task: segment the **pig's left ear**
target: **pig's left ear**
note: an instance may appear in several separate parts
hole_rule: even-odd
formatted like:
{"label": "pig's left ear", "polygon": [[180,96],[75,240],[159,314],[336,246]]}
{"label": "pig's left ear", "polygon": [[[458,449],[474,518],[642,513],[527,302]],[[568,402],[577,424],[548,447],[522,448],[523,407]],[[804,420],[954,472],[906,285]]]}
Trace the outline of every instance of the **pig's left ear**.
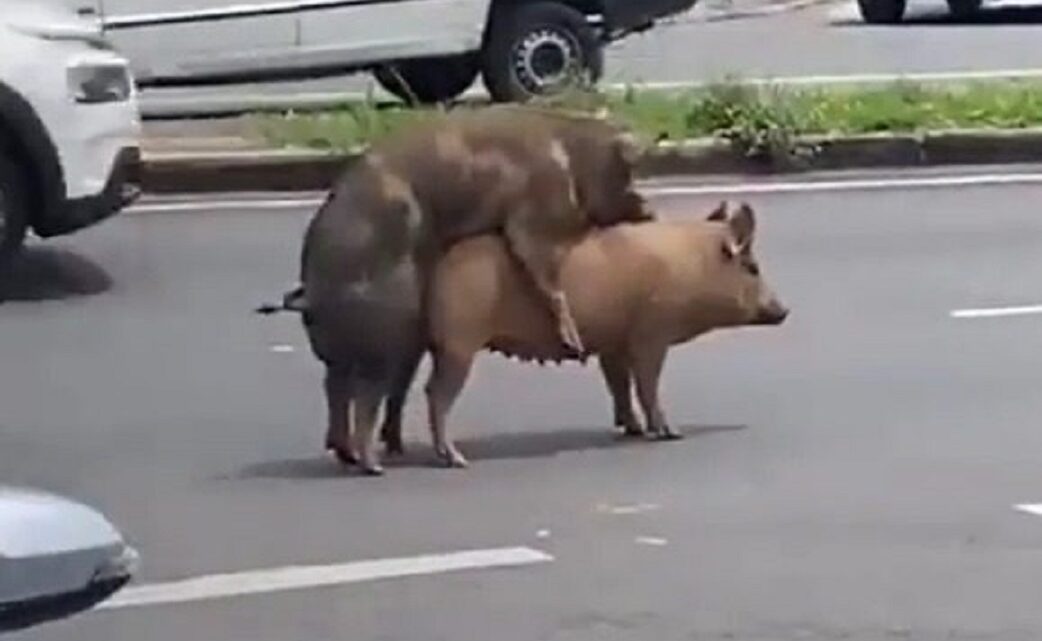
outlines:
{"label": "pig's left ear", "polygon": [[730,253],[736,256],[750,250],[752,245],[755,229],[755,216],[751,207],[746,203],[741,203],[738,209],[728,220],[729,233],[731,246],[729,248]]}
{"label": "pig's left ear", "polygon": [[717,206],[707,217],[706,221],[717,222],[724,222],[727,218],[727,201],[721,201]]}

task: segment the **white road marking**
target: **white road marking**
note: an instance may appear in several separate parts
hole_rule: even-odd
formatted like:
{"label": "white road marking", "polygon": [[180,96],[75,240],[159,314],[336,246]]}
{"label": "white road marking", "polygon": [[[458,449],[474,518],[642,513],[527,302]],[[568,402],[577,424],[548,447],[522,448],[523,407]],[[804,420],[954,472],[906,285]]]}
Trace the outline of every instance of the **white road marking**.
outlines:
{"label": "white road marking", "polygon": [[659,547],[668,545],[668,540],[664,538],[645,536],[640,536],[635,539],[636,544],[651,546],[655,546]]}
{"label": "white road marking", "polygon": [[[912,72],[897,74],[889,73],[841,74],[827,74],[803,76],[786,76],[738,79],[738,84],[757,86],[786,86],[856,84],[882,84],[898,82],[923,83],[961,81],[1028,80],[1042,77],[1042,68],[1026,68],[1024,69],[1004,69],[968,71]],[[710,81],[666,81],[634,83],[616,83],[606,86],[609,90],[622,91],[628,88],[657,91],[677,91],[698,89],[710,86],[714,83]]]}
{"label": "white road marking", "polygon": [[275,345],[271,346],[270,351],[274,353],[295,353],[295,347],[291,345],[282,344],[280,345]]}
{"label": "white road marking", "polygon": [[1042,183],[1042,173],[1012,173],[1008,174],[981,174],[950,176],[930,176],[902,178],[856,179],[826,181],[822,180],[726,184],[715,184],[684,186],[660,186],[642,190],[650,196],[686,196],[709,195],[758,194],[885,190],[1029,184]]}
{"label": "white road marking", "polygon": [[1037,516],[1042,516],[1042,504],[1018,504],[1014,505],[1014,509],[1023,512]]}
{"label": "white road marking", "polygon": [[261,199],[252,199],[204,200],[190,201],[164,202],[142,202],[128,208],[126,212],[135,213],[168,213],[210,211],[223,211],[248,209],[259,210],[286,210],[317,207],[323,202],[321,198],[287,198]]}
{"label": "white road marking", "polygon": [[470,569],[486,569],[534,564],[554,561],[554,556],[525,546],[465,551],[442,554],[352,562],[332,565],[296,566],[204,576],[178,581],[127,588],[99,606],[99,610],[211,600],[245,595],[364,582],[382,579],[435,574]]}
{"label": "white road marking", "polygon": [[660,509],[660,505],[652,503],[638,503],[640,504],[617,505],[598,505],[598,511],[614,515],[627,515],[643,513]]}
{"label": "white road marking", "polygon": [[[800,193],[958,187],[1042,184],[1042,173],[1026,173],[949,175],[902,178],[792,181],[787,182],[717,183],[694,185],[670,185],[659,182],[645,182],[640,184],[640,190],[649,197],[754,194]],[[286,210],[315,208],[323,202],[323,197],[238,198],[202,200],[143,201],[126,209],[130,213],[163,213],[250,210]]]}
{"label": "white road marking", "polygon": [[536,537],[542,539],[550,538],[551,534],[550,530],[546,529],[541,529],[536,532]]}
{"label": "white road marking", "polygon": [[995,318],[1002,317],[1042,314],[1042,305],[1028,305],[1024,306],[1019,306],[955,310],[951,312],[951,318],[964,319]]}

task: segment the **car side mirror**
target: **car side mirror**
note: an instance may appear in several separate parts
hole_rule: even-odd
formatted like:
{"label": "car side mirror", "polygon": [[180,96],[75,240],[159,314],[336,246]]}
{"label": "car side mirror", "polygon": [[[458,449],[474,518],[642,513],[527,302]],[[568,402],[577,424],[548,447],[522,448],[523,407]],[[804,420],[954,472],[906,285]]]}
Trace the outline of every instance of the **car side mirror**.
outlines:
{"label": "car side mirror", "polygon": [[0,486],[0,633],[31,627],[86,611],[112,596],[131,580],[139,567],[139,556],[135,549],[126,544],[120,532],[99,512],[88,506],[69,499],[36,490]]}

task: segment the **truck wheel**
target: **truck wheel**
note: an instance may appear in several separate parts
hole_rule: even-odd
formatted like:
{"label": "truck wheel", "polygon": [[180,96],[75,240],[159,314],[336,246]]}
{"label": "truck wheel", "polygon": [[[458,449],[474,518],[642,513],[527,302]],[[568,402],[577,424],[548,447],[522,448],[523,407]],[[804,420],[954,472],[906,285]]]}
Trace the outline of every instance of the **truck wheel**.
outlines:
{"label": "truck wheel", "polygon": [[477,57],[472,54],[468,55],[400,61],[377,69],[373,74],[382,87],[400,99],[410,104],[417,102],[424,104],[438,103],[454,99],[468,89],[476,80],[479,70]]}
{"label": "truck wheel", "polygon": [[980,9],[982,5],[982,0],[947,0],[950,13],[953,17],[960,19],[969,18],[976,14]]}
{"label": "truck wheel", "polygon": [[558,94],[567,89],[586,86],[599,80],[603,72],[604,61],[603,50],[596,33],[581,12],[567,5],[555,2],[537,2],[500,7],[494,12],[482,58],[482,73],[484,82],[493,99],[502,102],[523,102],[535,97]]}
{"label": "truck wheel", "polygon": [[901,22],[903,18],[906,6],[906,0],[858,0],[860,12],[865,22],[872,24],[896,24]]}
{"label": "truck wheel", "polygon": [[23,173],[14,162],[0,150],[0,268],[3,268],[20,249],[26,235],[28,216],[28,201],[24,183],[25,179]]}

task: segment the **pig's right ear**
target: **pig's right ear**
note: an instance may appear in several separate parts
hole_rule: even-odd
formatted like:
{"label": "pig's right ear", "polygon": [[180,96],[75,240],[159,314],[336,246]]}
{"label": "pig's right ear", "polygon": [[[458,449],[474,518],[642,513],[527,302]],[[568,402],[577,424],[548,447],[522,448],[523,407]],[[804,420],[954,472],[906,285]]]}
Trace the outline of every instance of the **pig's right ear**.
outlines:
{"label": "pig's right ear", "polygon": [[707,220],[714,222],[722,222],[727,220],[727,201],[721,201],[715,209],[708,215]]}
{"label": "pig's right ear", "polygon": [[751,207],[747,203],[742,203],[738,210],[728,220],[729,234],[732,254],[737,255],[749,251],[752,245],[755,228],[755,215]]}

